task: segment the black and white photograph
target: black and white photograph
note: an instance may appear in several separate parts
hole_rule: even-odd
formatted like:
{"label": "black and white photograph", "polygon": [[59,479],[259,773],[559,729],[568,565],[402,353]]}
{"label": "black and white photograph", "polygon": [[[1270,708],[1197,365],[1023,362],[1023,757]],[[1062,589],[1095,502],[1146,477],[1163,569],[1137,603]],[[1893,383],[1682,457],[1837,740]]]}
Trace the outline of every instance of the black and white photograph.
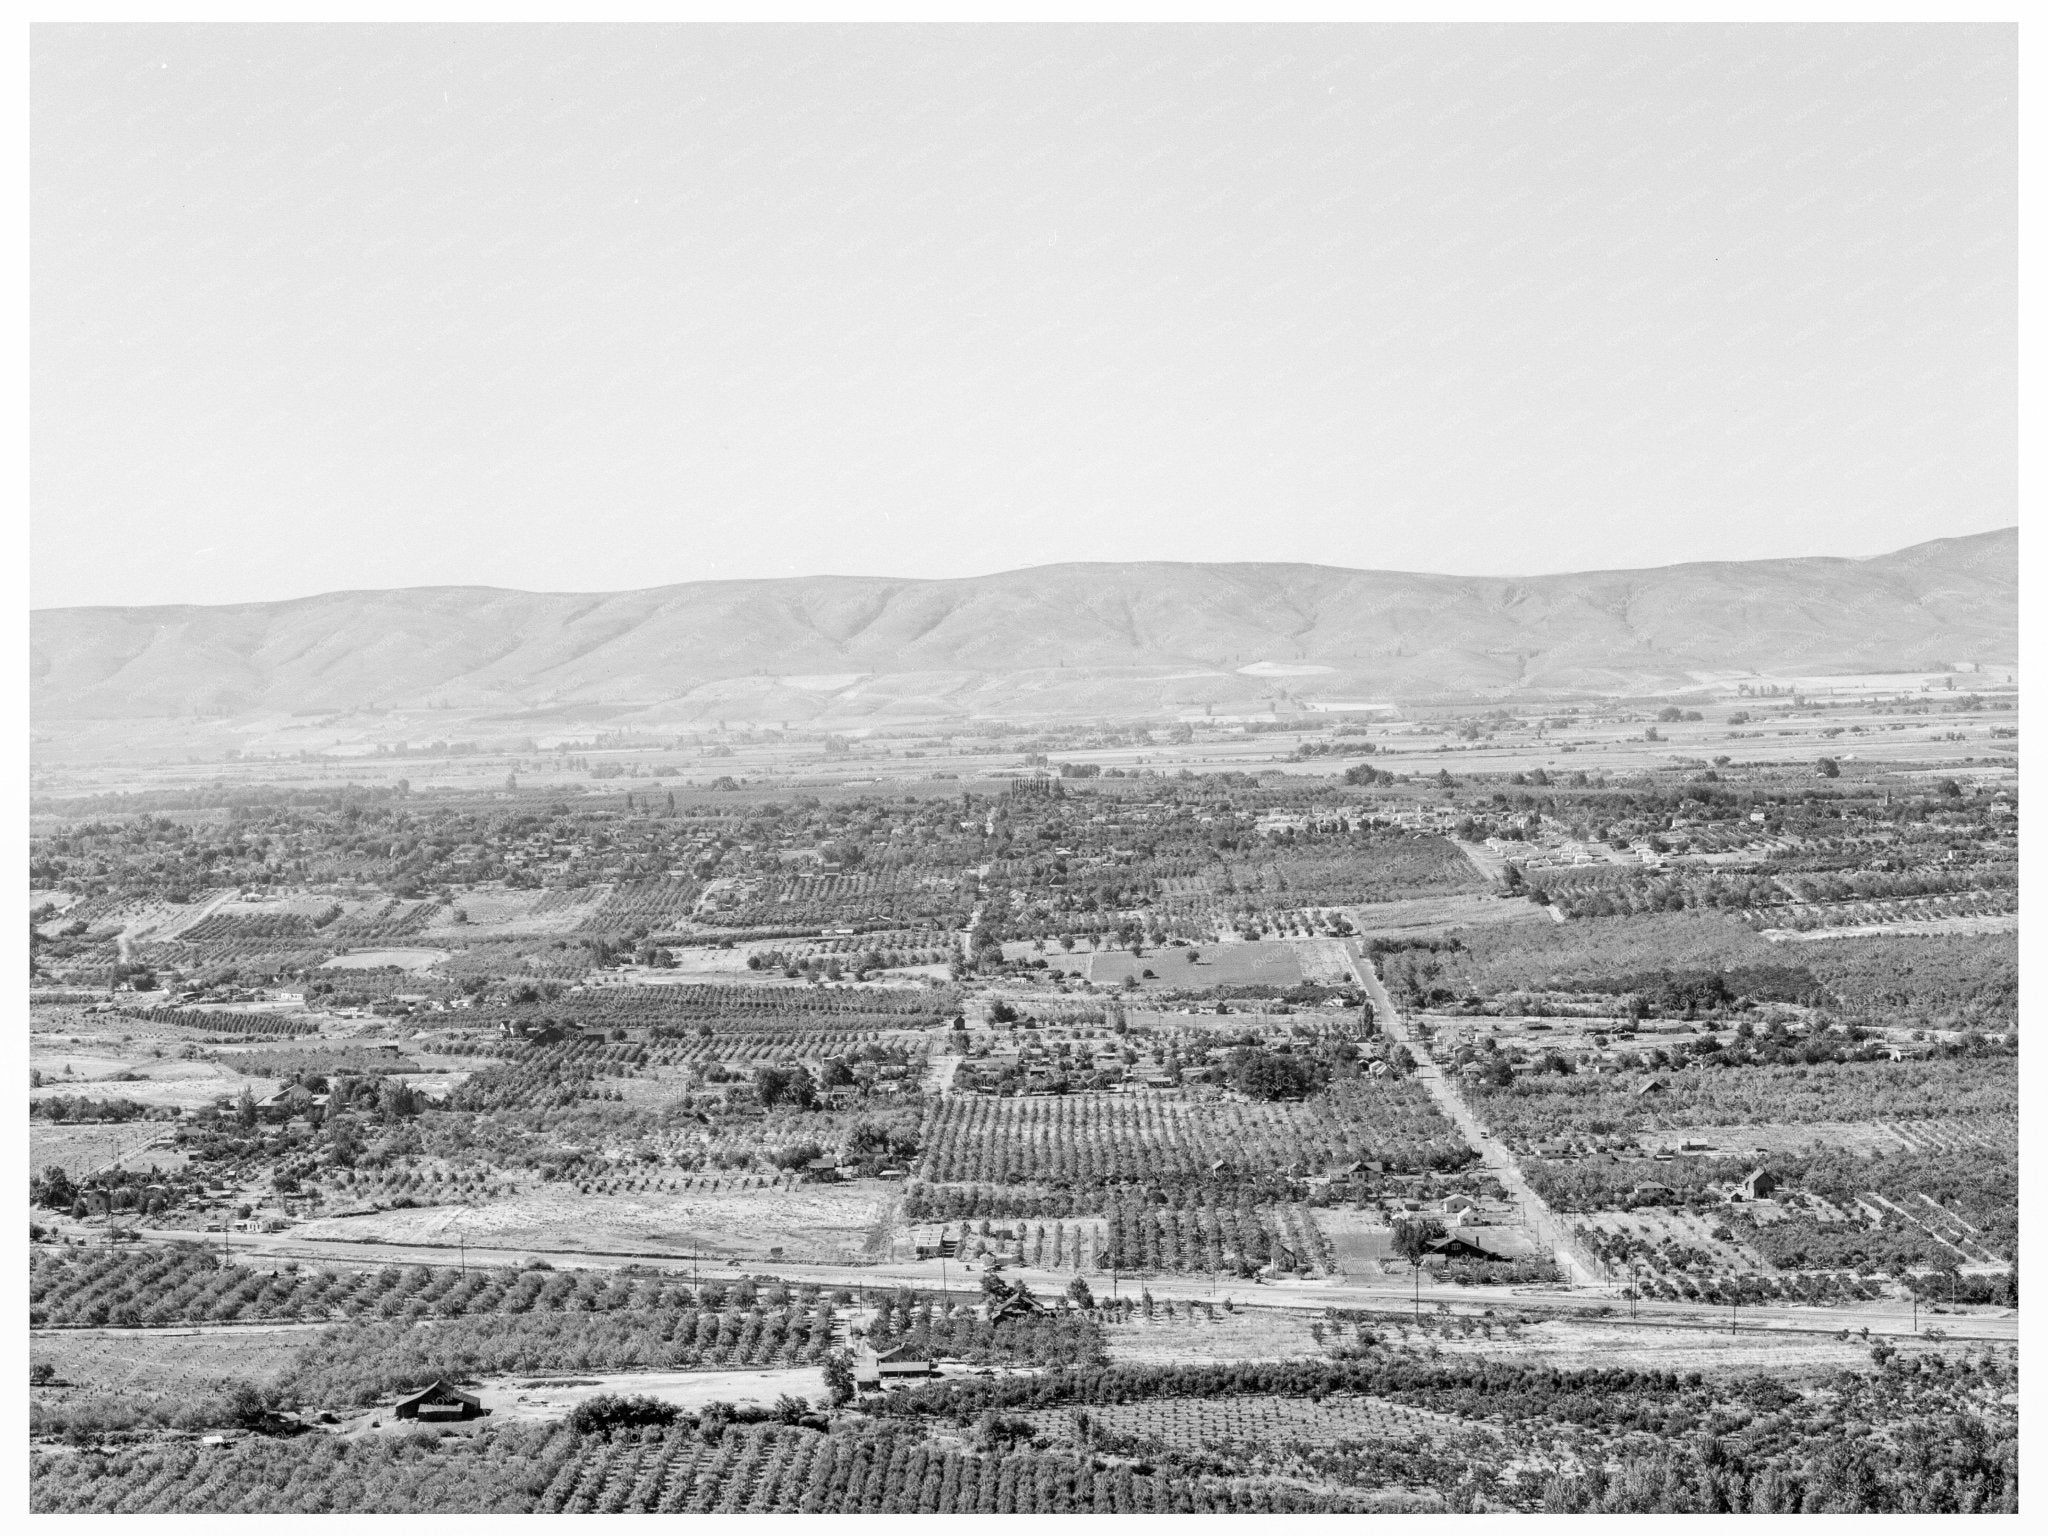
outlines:
{"label": "black and white photograph", "polygon": [[140,1517],[566,1514],[1076,1516],[2018,1515],[2022,28],[2011,21],[1136,20],[47,21],[25,26],[28,1418],[28,1513]]}

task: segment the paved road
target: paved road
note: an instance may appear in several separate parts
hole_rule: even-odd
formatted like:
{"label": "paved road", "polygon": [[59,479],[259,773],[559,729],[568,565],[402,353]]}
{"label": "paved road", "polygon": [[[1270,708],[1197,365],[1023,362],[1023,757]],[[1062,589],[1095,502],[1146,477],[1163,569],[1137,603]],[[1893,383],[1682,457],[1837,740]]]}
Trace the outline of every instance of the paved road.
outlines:
{"label": "paved road", "polygon": [[1525,1223],[1578,1286],[1604,1286],[1612,1283],[1608,1275],[1525,1178],[1512,1154],[1486,1130],[1394,1006],[1371,961],[1353,953],[1353,971],[1374,1006],[1374,1017],[1392,1038],[1406,1046],[1417,1062],[1416,1076],[1510,1196],[1521,1207]]}
{"label": "paved road", "polygon": [[[1853,1309],[1776,1306],[1745,1307],[1737,1314],[1696,1303],[1643,1301],[1633,1306],[1606,1295],[1547,1288],[1433,1285],[1424,1277],[1420,1304],[1472,1316],[1492,1309],[1607,1322],[1619,1326],[1718,1331],[1816,1333],[1868,1330],[1871,1335],[1906,1337],[1938,1325],[1949,1338],[2014,1341],[2018,1333],[2017,1313],[1939,1314],[1923,1309],[1916,1320],[1908,1303],[1886,1303]],[[537,1258],[564,1268],[642,1268],[690,1275],[691,1257],[670,1254],[570,1252],[454,1245],[365,1243],[297,1237],[288,1231],[274,1234],[238,1233],[232,1238],[232,1257],[257,1267],[293,1259],[326,1263],[516,1266]],[[1232,1302],[1235,1306],[1316,1311],[1334,1308],[1397,1313],[1416,1305],[1410,1280],[1257,1284],[1193,1276],[1116,1277],[1097,1273],[1087,1279],[1097,1298],[1148,1290],[1157,1300]],[[701,1265],[703,1280],[749,1275],[869,1291],[907,1286],[970,1297],[979,1294],[982,1271],[957,1262],[913,1261],[851,1267],[752,1260],[739,1265]],[[1049,1297],[1063,1293],[1073,1274],[1006,1265],[1004,1276],[1025,1281],[1036,1294]],[[191,1232],[151,1231],[146,1238],[191,1238]]]}

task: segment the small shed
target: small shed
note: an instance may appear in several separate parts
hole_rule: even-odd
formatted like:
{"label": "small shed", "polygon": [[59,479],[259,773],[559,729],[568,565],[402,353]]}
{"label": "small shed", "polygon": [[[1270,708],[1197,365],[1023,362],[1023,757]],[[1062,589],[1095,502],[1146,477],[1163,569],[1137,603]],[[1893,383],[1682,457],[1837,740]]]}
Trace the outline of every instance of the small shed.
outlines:
{"label": "small shed", "polygon": [[932,1363],[922,1355],[912,1351],[909,1345],[900,1345],[878,1355],[876,1364],[881,1381],[885,1384],[897,1380],[927,1377],[935,1374]]}
{"label": "small shed", "polygon": [[416,1419],[422,1422],[466,1421],[490,1413],[475,1396],[462,1392],[442,1377],[415,1395],[401,1400],[393,1409],[394,1417],[400,1419]]}
{"label": "small shed", "polygon": [[936,1374],[931,1362],[923,1356],[914,1352],[908,1344],[900,1344],[890,1349],[864,1357],[855,1364],[855,1381],[857,1387],[868,1389],[880,1388],[896,1382],[926,1378]]}

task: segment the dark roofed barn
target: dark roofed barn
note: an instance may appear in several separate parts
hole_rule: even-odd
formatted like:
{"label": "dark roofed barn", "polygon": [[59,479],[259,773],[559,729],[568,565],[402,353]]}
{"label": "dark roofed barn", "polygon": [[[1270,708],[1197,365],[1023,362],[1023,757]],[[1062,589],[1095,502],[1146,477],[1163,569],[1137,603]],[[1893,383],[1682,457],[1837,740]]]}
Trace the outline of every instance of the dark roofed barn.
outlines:
{"label": "dark roofed barn", "polygon": [[400,1419],[415,1419],[425,1422],[466,1421],[489,1413],[477,1397],[461,1392],[443,1377],[415,1395],[401,1400],[394,1408],[394,1417]]}

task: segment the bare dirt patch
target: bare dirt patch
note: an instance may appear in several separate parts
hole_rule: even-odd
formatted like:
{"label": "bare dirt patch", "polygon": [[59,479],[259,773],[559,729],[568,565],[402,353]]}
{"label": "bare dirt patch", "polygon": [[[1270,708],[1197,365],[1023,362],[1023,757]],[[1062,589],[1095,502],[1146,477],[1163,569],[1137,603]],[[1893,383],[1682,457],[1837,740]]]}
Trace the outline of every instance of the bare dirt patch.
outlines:
{"label": "bare dirt patch", "polygon": [[819,1185],[791,1189],[697,1190],[645,1195],[581,1195],[573,1185],[547,1185],[507,1200],[484,1205],[403,1209],[307,1222],[294,1230],[301,1238],[455,1245],[459,1238],[473,1244],[551,1252],[637,1252],[685,1255],[697,1250],[710,1259],[767,1260],[778,1247],[790,1262],[844,1262],[864,1256],[876,1229],[887,1221],[897,1195],[893,1188]]}
{"label": "bare dirt patch", "polygon": [[754,1371],[657,1372],[554,1378],[487,1379],[476,1391],[483,1405],[493,1410],[493,1422],[529,1422],[563,1418],[583,1401],[604,1394],[650,1396],[691,1412],[718,1401],[739,1405],[772,1406],[785,1394],[819,1402],[827,1396],[820,1367],[811,1366]]}
{"label": "bare dirt patch", "polygon": [[394,968],[420,973],[452,957],[450,951],[439,949],[394,948],[377,950],[357,951],[328,960],[321,968],[336,970]]}
{"label": "bare dirt patch", "polygon": [[1492,892],[1406,899],[1344,908],[1343,912],[1363,936],[1425,937],[1456,927],[1491,926],[1548,921],[1545,910],[1520,900],[1505,900]]}

